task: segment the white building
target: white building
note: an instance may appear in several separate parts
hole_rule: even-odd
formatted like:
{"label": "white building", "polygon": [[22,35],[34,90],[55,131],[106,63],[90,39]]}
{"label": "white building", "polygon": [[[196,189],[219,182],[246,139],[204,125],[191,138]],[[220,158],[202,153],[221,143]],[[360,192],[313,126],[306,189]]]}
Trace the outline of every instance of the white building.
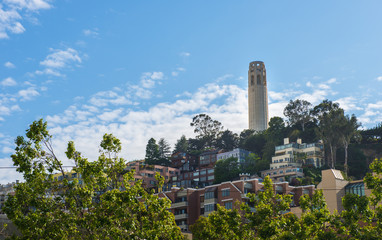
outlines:
{"label": "white building", "polygon": [[273,180],[284,181],[286,176],[293,177],[304,177],[302,166],[313,166],[317,168],[322,167],[324,163],[324,148],[322,142],[314,143],[302,143],[302,139],[297,139],[297,143],[290,143],[288,138],[284,138],[284,145],[276,146],[275,149],[275,156],[272,157],[272,162],[270,165],[270,169],[261,172],[262,177],[269,175]]}

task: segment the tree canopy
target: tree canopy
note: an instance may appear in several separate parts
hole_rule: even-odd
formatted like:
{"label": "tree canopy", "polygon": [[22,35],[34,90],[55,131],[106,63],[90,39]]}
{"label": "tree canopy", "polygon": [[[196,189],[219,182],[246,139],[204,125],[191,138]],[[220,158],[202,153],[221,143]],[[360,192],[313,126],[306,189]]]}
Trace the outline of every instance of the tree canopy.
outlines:
{"label": "tree canopy", "polygon": [[[100,157],[94,161],[90,161],[77,151],[73,142],[68,143],[66,155],[75,165],[69,173],[65,171],[62,161],[58,159],[53,147],[52,138],[47,129],[47,123],[41,119],[32,123],[26,133],[26,138],[20,135],[16,140],[16,148],[12,158],[18,172],[23,174],[25,181],[16,185],[15,190],[15,195],[9,197],[4,206],[4,211],[21,232],[22,236],[14,236],[15,239],[184,239],[179,229],[175,223],[174,216],[167,210],[170,206],[170,201],[164,198],[160,199],[151,192],[147,192],[142,186],[142,181],[134,181],[133,172],[123,173],[127,163],[117,155],[121,150],[121,142],[111,134],[105,134],[100,145]],[[164,180],[158,175],[157,179],[162,185]]]}
{"label": "tree canopy", "polygon": [[198,114],[193,118],[191,123],[189,124],[194,128],[194,132],[198,134],[196,139],[202,140],[205,147],[214,147],[215,145],[215,140],[217,139],[218,135],[222,130],[223,128],[222,124],[218,121],[217,120],[213,120],[211,117],[206,114]]}
{"label": "tree canopy", "polygon": [[307,195],[301,196],[299,202],[302,212],[300,217],[289,211],[291,202],[295,200],[292,195],[278,194],[275,191],[272,182],[268,176],[264,180],[264,188],[256,193],[247,193],[249,201],[238,204],[232,209],[226,209],[218,204],[217,211],[213,212],[206,217],[201,217],[191,228],[194,235],[193,239],[278,239],[282,240],[291,239],[303,240],[308,239],[336,240],[355,239],[382,239],[382,205],[380,204],[382,200],[382,159],[376,159],[370,166],[373,173],[368,173],[365,182],[368,188],[372,190],[371,197],[352,194],[346,194],[342,201],[344,209],[341,213],[336,212],[331,214],[328,209],[323,194],[322,190],[316,190],[311,196]]}
{"label": "tree canopy", "polygon": [[295,101],[291,100],[285,108],[284,110],[284,114],[288,119],[288,123],[291,125],[300,124],[303,132],[305,129],[305,124],[312,118],[310,113],[310,109],[312,105],[311,103],[305,100],[296,99]]}

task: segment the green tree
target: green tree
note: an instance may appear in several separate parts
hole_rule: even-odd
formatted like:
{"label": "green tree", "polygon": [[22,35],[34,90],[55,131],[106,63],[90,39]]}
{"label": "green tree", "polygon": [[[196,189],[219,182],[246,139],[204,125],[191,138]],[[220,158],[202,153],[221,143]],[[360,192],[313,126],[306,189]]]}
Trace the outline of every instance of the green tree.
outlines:
{"label": "green tree", "polygon": [[247,139],[255,133],[255,130],[251,129],[245,129],[240,133],[239,138],[239,148],[247,149],[246,148],[245,143]]}
{"label": "green tree", "polygon": [[161,138],[158,142],[159,159],[159,163],[160,165],[169,166],[170,164],[170,159],[169,161],[171,151],[170,150],[171,148],[168,142],[163,138]]}
{"label": "green tree", "polygon": [[247,173],[252,174],[250,175],[256,174],[263,170],[269,169],[269,162],[267,161],[262,160],[256,153],[250,153],[245,159],[245,160],[241,165],[240,163],[240,168],[242,173]]}
{"label": "green tree", "polygon": [[[141,181],[133,182],[134,172],[122,173],[126,165],[126,161],[117,155],[121,150],[121,142],[110,134],[105,134],[101,143],[100,157],[92,162],[85,158],[76,150],[73,142],[68,143],[66,155],[75,165],[70,173],[82,178],[69,179],[69,173],[64,171],[63,164],[57,157],[52,146],[52,137],[47,130],[47,123],[41,119],[32,123],[26,133],[26,138],[19,136],[16,140],[16,148],[12,158],[18,172],[22,173],[25,181],[16,185],[14,195],[9,197],[4,206],[4,211],[21,232],[22,236],[14,236],[14,239],[184,239],[179,229],[175,223],[174,216],[167,210],[170,206],[170,201],[166,199],[159,199],[156,195],[143,189]],[[163,184],[164,179],[157,175],[157,181]],[[59,174],[61,180],[54,178],[55,173]]]}
{"label": "green tree", "polygon": [[343,120],[341,121],[342,123],[340,129],[341,134],[340,135],[340,141],[341,141],[344,148],[345,160],[344,165],[345,173],[348,174],[348,149],[350,142],[353,137],[358,135],[359,137],[358,127],[359,129],[360,125],[357,121],[357,119],[354,113],[351,117],[347,116],[343,116]]}
{"label": "green tree", "polygon": [[339,109],[339,104],[331,101],[327,99],[325,100],[324,100],[319,104],[315,106],[314,107],[311,112],[311,115],[314,117],[315,121],[319,122],[322,117],[330,112],[334,110],[334,111]]}
{"label": "green tree", "polygon": [[310,112],[312,104],[309,102],[305,100],[296,99],[295,101],[291,100],[285,108],[283,114],[288,118],[288,122],[290,126],[298,124],[300,124],[303,132],[305,129],[305,124],[311,120],[311,116]]}
{"label": "green tree", "polygon": [[153,164],[160,164],[160,156],[159,147],[154,138],[150,138],[146,146],[146,152],[145,159],[145,163],[152,165]]}
{"label": "green tree", "polygon": [[223,149],[227,151],[231,151],[236,148],[238,147],[239,138],[238,138],[237,134],[229,130],[225,130],[219,134],[219,136],[216,141],[216,147],[220,149]]}
{"label": "green tree", "polygon": [[188,141],[186,137],[184,136],[186,135],[182,135],[180,139],[178,139],[176,143],[174,148],[173,153],[181,152],[185,152],[184,153],[188,152],[188,147],[189,149],[188,142]]}
{"label": "green tree", "polygon": [[274,117],[270,119],[270,120],[268,129],[265,132],[265,138],[266,142],[263,148],[263,152],[262,159],[269,162],[271,161],[271,159],[275,152],[275,146],[280,145],[281,145],[286,133],[285,124],[283,119],[279,117]]}
{"label": "green tree", "polygon": [[267,142],[265,136],[265,131],[260,131],[262,132],[257,132],[251,135],[250,135],[241,143],[240,148],[250,151],[257,154],[261,157],[262,157],[264,148]]}
{"label": "green tree", "polygon": [[190,122],[190,126],[194,127],[194,132],[198,134],[196,139],[202,140],[204,144],[204,147],[214,147],[217,138],[219,133],[221,132],[223,128],[222,124],[218,121],[217,120],[213,120],[211,117],[206,114],[198,114],[193,118],[191,124]]}
{"label": "green tree", "polygon": [[330,163],[328,164],[331,168],[335,168],[336,162],[336,154],[338,145],[340,144],[342,131],[341,132],[341,127],[343,123],[344,117],[344,112],[342,108],[339,108],[330,110],[328,113],[324,113],[319,119],[318,129],[317,134],[322,138],[324,142],[329,148],[330,159]]}
{"label": "green tree", "polygon": [[234,157],[230,157],[230,158],[218,160],[215,165],[214,170],[215,179],[214,182],[215,184],[220,183],[226,181],[231,181],[238,177],[239,177],[240,171],[240,167],[238,161],[238,159]]}
{"label": "green tree", "polygon": [[231,240],[252,239],[254,236],[254,234],[246,229],[246,225],[242,221],[242,217],[240,213],[237,209],[230,209],[228,210],[218,204],[217,206],[217,210],[211,213],[206,217],[201,216],[193,226],[192,224],[191,230],[193,234],[193,239],[198,240],[202,240],[206,239],[213,240]]}
{"label": "green tree", "polygon": [[292,201],[291,195],[282,195],[276,194],[273,188],[272,180],[267,175],[263,182],[264,186],[263,191],[256,193],[248,193],[249,201],[253,203],[255,211],[252,210],[249,205],[243,204],[242,209],[245,213],[245,218],[248,219],[248,224],[249,228],[253,230],[260,239],[270,239],[281,234],[285,225],[286,220],[289,216],[282,213],[290,209],[290,204]]}

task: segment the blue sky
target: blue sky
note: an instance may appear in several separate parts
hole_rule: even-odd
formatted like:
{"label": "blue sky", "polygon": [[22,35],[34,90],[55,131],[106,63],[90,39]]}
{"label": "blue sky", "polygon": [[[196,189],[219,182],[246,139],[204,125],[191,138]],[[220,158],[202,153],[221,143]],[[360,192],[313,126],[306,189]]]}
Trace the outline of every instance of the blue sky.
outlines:
{"label": "blue sky", "polygon": [[[228,129],[239,132],[247,127],[247,73],[249,62],[257,60],[265,61],[267,72],[270,116],[282,116],[282,110],[290,99],[302,98],[316,104],[326,98],[339,102],[349,115],[355,113],[365,128],[374,126],[382,121],[382,1],[172,1],[96,1],[0,0],[0,166],[12,166],[11,155],[14,147],[13,138],[24,133],[30,123],[40,118],[47,119],[59,157],[66,161],[63,153],[68,140],[75,140],[78,149],[91,159],[97,158],[100,139],[104,133],[112,133],[121,139],[123,144],[121,156],[129,160],[144,158],[146,143],[150,137],[167,139],[172,145],[183,133],[188,137],[195,136],[189,124],[193,116],[199,113],[206,113],[218,120]],[[0,184],[22,178],[14,170],[2,169],[0,173]]]}

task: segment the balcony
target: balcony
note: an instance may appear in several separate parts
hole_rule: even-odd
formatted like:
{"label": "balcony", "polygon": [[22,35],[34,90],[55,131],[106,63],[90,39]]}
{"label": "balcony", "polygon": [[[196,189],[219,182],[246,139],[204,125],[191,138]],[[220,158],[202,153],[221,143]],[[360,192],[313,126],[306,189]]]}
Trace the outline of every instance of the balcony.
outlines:
{"label": "balcony", "polygon": [[209,199],[204,199],[204,204],[212,204],[212,203],[216,204],[218,202],[217,198],[213,198]]}
{"label": "balcony", "polygon": [[177,192],[177,197],[180,197],[187,196],[187,190],[184,190]]}
{"label": "balcony", "polygon": [[188,214],[186,212],[185,214],[181,214],[175,215],[175,220],[187,219],[188,218]]}
{"label": "balcony", "polygon": [[175,208],[186,207],[188,206],[188,202],[186,201],[181,202],[173,203],[171,206],[171,208]]}

